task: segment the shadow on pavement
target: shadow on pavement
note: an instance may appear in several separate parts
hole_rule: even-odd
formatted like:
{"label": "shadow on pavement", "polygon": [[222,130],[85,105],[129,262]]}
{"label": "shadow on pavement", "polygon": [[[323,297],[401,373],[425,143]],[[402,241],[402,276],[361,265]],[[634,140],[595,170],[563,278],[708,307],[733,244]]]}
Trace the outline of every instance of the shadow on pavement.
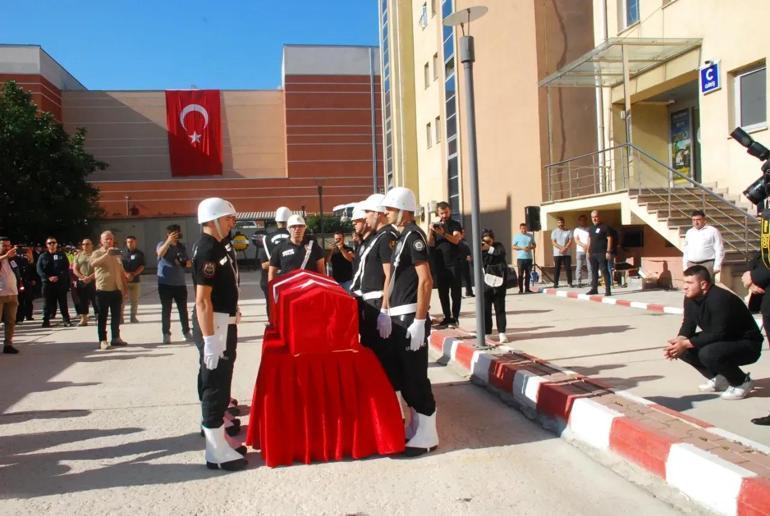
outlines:
{"label": "shadow on pavement", "polygon": [[596,335],[612,334],[625,332],[634,328],[627,325],[619,325],[615,326],[604,326],[606,327],[593,326],[548,332],[536,333],[526,333],[542,327],[525,328],[519,329],[526,332],[523,333],[508,331],[506,333],[512,341],[523,340],[546,339],[559,338],[580,337]]}
{"label": "shadow on pavement", "polygon": [[[189,464],[151,464],[147,461],[193,451],[203,451],[202,438],[196,433],[80,450],[47,452],[41,450],[95,438],[127,435],[144,431],[140,428],[120,428],[105,430],[73,430],[5,436],[0,438],[0,449],[14,451],[0,458],[0,483],[3,487],[3,497],[36,497],[102,489],[140,485],[160,485],[201,479],[217,475],[216,471],[207,470],[202,462]],[[102,467],[75,472],[65,463],[74,461],[102,461]]]}
{"label": "shadow on pavement", "polygon": [[[12,424],[40,419],[59,419],[75,417],[83,417],[91,414],[91,410],[77,409],[66,409],[62,410],[52,410],[30,411],[11,412],[0,415],[0,424]],[[89,384],[86,385],[97,385],[97,383]],[[69,387],[74,386],[71,384],[66,386]],[[77,384],[78,387],[85,384]]]}
{"label": "shadow on pavement", "polygon": [[701,394],[689,395],[677,398],[665,396],[651,396],[647,397],[648,400],[674,410],[682,412],[694,408],[695,402],[700,402],[718,398],[719,394],[715,393],[710,394]]}

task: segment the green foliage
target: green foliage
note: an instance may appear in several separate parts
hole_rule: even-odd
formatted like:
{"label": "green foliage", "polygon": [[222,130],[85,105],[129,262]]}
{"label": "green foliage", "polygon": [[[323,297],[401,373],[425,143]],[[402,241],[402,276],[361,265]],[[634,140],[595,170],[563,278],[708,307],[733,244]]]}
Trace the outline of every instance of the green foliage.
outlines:
{"label": "green foliage", "polygon": [[[334,231],[341,230],[347,234],[351,234],[353,230],[352,224],[350,221],[342,222],[340,217],[329,215],[324,215],[323,220],[323,232],[326,236],[330,236]],[[317,214],[306,216],[307,231],[312,234],[317,235],[321,235],[321,225],[320,216]]]}
{"label": "green foliage", "polygon": [[102,214],[98,204],[98,190],[87,182],[87,176],[97,170],[104,170],[108,164],[96,160],[84,150],[85,129],[78,129],[74,135],[69,135],[50,113],[38,111],[29,93],[10,80],[0,91],[0,232],[19,242],[43,241],[47,235],[55,235],[60,242],[74,241],[88,234],[94,223]]}

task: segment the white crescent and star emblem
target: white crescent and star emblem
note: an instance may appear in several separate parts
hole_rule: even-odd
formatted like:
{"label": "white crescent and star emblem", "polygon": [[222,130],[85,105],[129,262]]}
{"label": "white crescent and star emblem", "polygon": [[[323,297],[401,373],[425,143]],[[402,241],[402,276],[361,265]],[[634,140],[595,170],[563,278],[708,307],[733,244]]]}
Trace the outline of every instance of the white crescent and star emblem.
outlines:
{"label": "white crescent and star emblem", "polygon": [[[205,129],[209,121],[209,116],[207,110],[199,104],[189,104],[184,107],[180,113],[179,118],[180,123],[183,129],[187,131],[185,123],[185,117],[192,112],[198,112],[204,117],[204,124],[203,129]],[[188,135],[193,145],[201,141],[202,135],[197,133],[197,131],[193,131],[193,133]]]}

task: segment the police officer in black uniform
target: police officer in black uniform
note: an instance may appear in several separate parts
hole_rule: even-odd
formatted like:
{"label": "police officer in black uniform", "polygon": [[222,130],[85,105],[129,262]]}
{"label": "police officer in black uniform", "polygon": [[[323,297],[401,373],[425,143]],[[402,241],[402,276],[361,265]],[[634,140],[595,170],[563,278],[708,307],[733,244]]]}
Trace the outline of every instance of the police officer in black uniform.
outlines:
{"label": "police officer in black uniform", "polygon": [[304,269],[313,270],[325,275],[325,269],[323,252],[319,245],[312,239],[305,239],[306,224],[304,218],[296,214],[290,216],[287,223],[290,237],[279,243],[274,249],[271,256],[268,271],[268,283],[276,277],[296,269]]}
{"label": "police officer in black uniform", "polygon": [[392,258],[392,272],[388,286],[386,300],[392,323],[391,342],[398,361],[402,382],[401,389],[404,399],[410,408],[412,416],[407,436],[405,456],[417,456],[434,450],[438,444],[436,425],[436,406],[428,376],[428,357],[427,338],[430,332],[428,313],[432,284],[426,237],[424,233],[416,224],[414,218],[417,207],[415,196],[408,188],[398,187],[389,191],[381,203],[387,211],[388,222],[394,225],[400,233]]}
{"label": "police officer in black uniform", "polygon": [[357,297],[359,308],[359,330],[362,344],[372,349],[379,360],[395,391],[401,391],[400,370],[398,366],[397,356],[388,338],[392,329],[391,320],[387,312],[387,306],[384,302],[384,293],[391,275],[391,258],[398,234],[387,222],[382,204],[383,194],[373,194],[354,208],[353,217],[354,229],[365,236],[354,261],[354,274],[351,292]]}
{"label": "police officer in black uniform", "polygon": [[[290,209],[286,207],[279,207],[275,213],[275,218],[277,229],[269,233],[265,234],[260,243],[254,242],[257,249],[257,259],[261,265],[262,273],[260,280],[260,286],[267,302],[267,295],[268,271],[270,261],[275,247],[284,240],[289,239],[289,232],[286,228],[286,224],[292,213]],[[269,317],[269,303],[266,302],[266,312]]]}
{"label": "police officer in black uniform", "polygon": [[57,248],[58,244],[56,238],[49,236],[46,240],[46,251],[41,254],[37,261],[37,272],[42,282],[44,301],[42,328],[50,327],[50,318],[55,314],[57,302],[63,319],[63,326],[72,326],[68,310],[67,293],[70,288],[70,265],[66,254]]}
{"label": "police officer in black uniform", "polygon": [[220,198],[207,198],[198,205],[198,222],[203,225],[203,234],[194,247],[193,270],[193,279],[195,287],[195,309],[193,315],[193,335],[201,356],[198,383],[202,409],[202,430],[206,439],[205,455],[207,467],[211,469],[238,470],[245,468],[247,463],[243,456],[246,448],[233,449],[226,440],[224,418],[229,403],[234,363],[236,359],[238,300],[238,272],[236,255],[229,242],[229,234],[235,225],[235,210],[232,204]]}

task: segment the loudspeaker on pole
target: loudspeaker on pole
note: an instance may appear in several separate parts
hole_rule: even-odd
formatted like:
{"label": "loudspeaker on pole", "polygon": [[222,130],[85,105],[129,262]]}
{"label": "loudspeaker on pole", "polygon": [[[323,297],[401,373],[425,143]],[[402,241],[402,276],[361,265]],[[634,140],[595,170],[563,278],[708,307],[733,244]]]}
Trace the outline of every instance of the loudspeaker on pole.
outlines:
{"label": "loudspeaker on pole", "polygon": [[529,231],[541,231],[540,214],[540,206],[525,206],[525,222]]}

